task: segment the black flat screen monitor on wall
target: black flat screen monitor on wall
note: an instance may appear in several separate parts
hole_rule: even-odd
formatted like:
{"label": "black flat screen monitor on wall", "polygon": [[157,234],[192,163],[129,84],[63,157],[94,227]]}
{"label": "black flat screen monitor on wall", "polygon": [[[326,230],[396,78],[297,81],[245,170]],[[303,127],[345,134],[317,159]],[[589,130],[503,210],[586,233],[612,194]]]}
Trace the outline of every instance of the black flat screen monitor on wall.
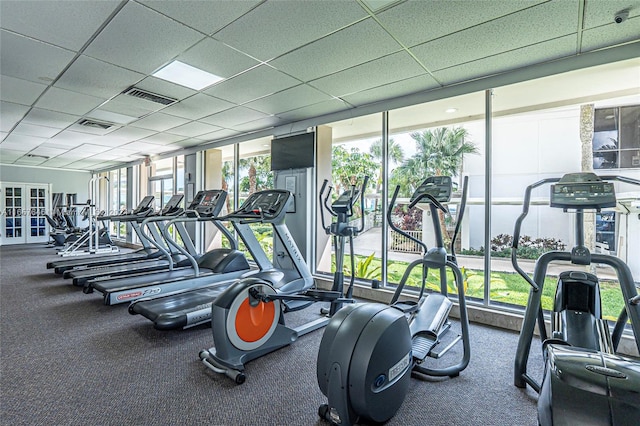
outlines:
{"label": "black flat screen monitor on wall", "polygon": [[314,132],[278,138],[274,138],[271,142],[271,171],[284,170],[314,167],[315,159],[315,132]]}

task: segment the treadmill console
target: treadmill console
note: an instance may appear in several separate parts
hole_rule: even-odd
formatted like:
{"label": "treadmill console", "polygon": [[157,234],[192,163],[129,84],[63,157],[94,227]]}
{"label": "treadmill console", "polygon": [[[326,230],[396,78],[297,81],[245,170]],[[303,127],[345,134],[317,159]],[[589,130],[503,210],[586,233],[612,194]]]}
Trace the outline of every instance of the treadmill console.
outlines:
{"label": "treadmill console", "polygon": [[452,190],[452,179],[448,176],[431,176],[424,180],[416,190],[411,198],[411,202],[412,202],[428,194],[435,198],[439,203],[446,203],[450,201]]}
{"label": "treadmill console", "polygon": [[172,196],[159,213],[160,216],[164,216],[175,215],[179,214],[183,210],[179,206],[183,198],[183,194],[176,194]]}
{"label": "treadmill console", "polygon": [[210,217],[217,216],[223,208],[226,200],[227,191],[219,190],[206,190],[198,192],[189,206],[186,210],[187,217]]}
{"label": "treadmill console", "polygon": [[563,176],[557,184],[551,185],[550,192],[550,206],[553,207],[567,209],[594,209],[599,210],[603,208],[616,207],[616,197],[613,183],[601,180],[598,176],[592,173],[572,173]]}
{"label": "treadmill console", "polygon": [[132,214],[136,215],[140,214],[144,214],[145,212],[149,212],[151,209],[150,205],[151,205],[154,200],[154,196],[152,195],[148,195],[143,198],[139,203],[137,207],[133,210]]}
{"label": "treadmill console", "polygon": [[292,197],[291,191],[275,189],[256,192],[248,197],[242,205],[240,209],[228,216],[247,218],[255,217],[257,219],[275,220],[285,213]]}

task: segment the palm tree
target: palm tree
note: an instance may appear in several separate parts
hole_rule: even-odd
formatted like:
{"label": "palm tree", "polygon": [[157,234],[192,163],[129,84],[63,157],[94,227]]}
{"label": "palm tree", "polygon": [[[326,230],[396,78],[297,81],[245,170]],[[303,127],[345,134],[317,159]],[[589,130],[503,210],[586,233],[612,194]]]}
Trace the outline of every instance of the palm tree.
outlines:
{"label": "palm tree", "polygon": [[[402,163],[404,156],[403,148],[392,138],[388,140],[387,149],[388,158],[392,162],[396,164]],[[382,163],[382,139],[376,139],[370,147],[370,152],[374,159]],[[376,193],[380,194],[382,186],[382,173],[379,173],[376,185]],[[378,210],[379,199],[376,197],[374,201],[374,213],[377,214]]]}
{"label": "palm tree", "polygon": [[[410,196],[426,176],[443,175],[455,177],[461,173],[465,154],[478,154],[479,150],[474,144],[466,140],[469,135],[467,129],[460,127],[449,128],[445,127],[410,133],[416,144],[416,153],[392,173],[391,180],[397,184],[401,184],[404,189],[403,196]],[[440,223],[444,239],[450,238],[445,226],[444,215],[440,212]]]}

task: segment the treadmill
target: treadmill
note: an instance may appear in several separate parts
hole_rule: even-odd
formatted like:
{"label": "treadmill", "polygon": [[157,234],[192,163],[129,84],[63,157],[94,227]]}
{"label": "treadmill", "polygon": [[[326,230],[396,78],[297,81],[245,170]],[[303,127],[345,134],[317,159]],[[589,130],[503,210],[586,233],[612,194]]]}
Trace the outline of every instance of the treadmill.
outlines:
{"label": "treadmill", "polygon": [[[183,198],[183,194],[174,194],[158,214],[145,217],[139,227],[139,233],[141,240],[155,247],[156,251],[145,258],[120,263],[80,269],[68,270],[63,273],[64,279],[72,279],[75,286],[84,286],[87,281],[94,278],[104,280],[124,275],[168,269],[172,266],[186,266],[190,263],[174,249],[170,254],[163,249],[163,240],[158,223],[167,221],[182,214],[184,210],[178,206]],[[191,252],[196,253],[187,230],[183,227],[176,227],[183,241],[189,247]],[[154,238],[148,236],[144,229],[148,229]]]}
{"label": "treadmill", "polygon": [[[165,225],[163,232],[166,241],[177,249],[188,259],[190,266],[180,268],[172,267],[167,271],[151,273],[139,273],[109,280],[92,279],[86,282],[85,293],[93,292],[94,289],[102,293],[105,305],[113,305],[132,301],[144,297],[161,294],[227,280],[231,282],[252,269],[244,254],[237,250],[237,244],[233,236],[220,222],[217,216],[224,206],[227,193],[221,190],[207,190],[198,192],[189,209],[185,211],[185,215],[171,220]],[[223,234],[231,244],[231,248],[217,248],[205,253],[197,258],[170,237],[168,230],[172,224],[182,223],[182,227],[188,222],[212,222]],[[259,246],[253,234],[249,231],[255,242]],[[259,261],[259,267],[264,267],[263,262]]]}
{"label": "treadmill", "polygon": [[[123,254],[108,254],[90,258],[57,260],[47,263],[47,269],[54,269],[55,273],[60,274],[70,269],[96,267],[99,266],[125,262],[129,262],[134,260],[147,258],[156,252],[145,240],[141,238],[144,247],[134,252]],[[127,222],[131,222],[135,232],[140,235],[139,225],[138,219],[142,220],[153,212],[151,205],[154,200],[154,196],[145,196],[131,213],[110,216],[104,218],[112,221]]]}
{"label": "treadmill", "polygon": [[[272,189],[254,193],[244,203],[240,209],[220,219],[228,220],[239,230],[239,234],[255,259],[263,263],[260,270],[243,274],[241,278],[254,277],[267,281],[283,294],[290,294],[302,292],[313,286],[314,281],[308,268],[285,223],[286,210],[293,199],[293,194],[285,190]],[[163,330],[184,329],[205,323],[211,324],[211,306],[216,297],[237,280],[223,282],[205,283],[194,289],[176,292],[162,296],[153,296],[139,299],[131,304],[128,309],[131,315],[140,314],[153,322],[156,329]],[[253,234],[247,235],[245,231],[250,229],[250,223],[266,223],[272,225],[275,237],[280,240],[286,253],[278,256],[288,256],[290,261],[287,269],[273,267],[267,256]],[[289,302],[293,311],[295,302]]]}

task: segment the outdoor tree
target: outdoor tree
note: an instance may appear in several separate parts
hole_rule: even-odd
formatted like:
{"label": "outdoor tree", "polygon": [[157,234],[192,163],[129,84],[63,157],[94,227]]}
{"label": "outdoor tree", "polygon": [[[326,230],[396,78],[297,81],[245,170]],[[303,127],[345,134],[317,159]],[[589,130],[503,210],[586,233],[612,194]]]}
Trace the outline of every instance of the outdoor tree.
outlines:
{"label": "outdoor tree", "polygon": [[377,181],[380,170],[380,166],[371,153],[361,152],[359,148],[353,146],[349,151],[343,145],[334,145],[332,149],[332,177],[335,193],[338,194],[354,185],[360,185],[364,176],[369,176],[372,181]]}
{"label": "outdoor tree", "polygon": [[[409,197],[426,177],[443,175],[455,177],[461,173],[465,154],[478,154],[479,152],[475,145],[467,139],[469,135],[467,129],[460,127],[443,127],[410,133],[416,145],[416,153],[408,159],[391,173],[390,180],[391,186],[400,185],[401,189],[400,196]],[[451,240],[446,229],[444,214],[440,212],[440,225],[444,239]]]}
{"label": "outdoor tree", "polygon": [[241,178],[239,184],[241,192],[251,194],[257,191],[267,189],[273,187],[273,174],[270,170],[270,155],[260,155],[262,156],[257,156],[240,159],[239,164],[239,174],[243,175],[246,170],[247,175]]}

